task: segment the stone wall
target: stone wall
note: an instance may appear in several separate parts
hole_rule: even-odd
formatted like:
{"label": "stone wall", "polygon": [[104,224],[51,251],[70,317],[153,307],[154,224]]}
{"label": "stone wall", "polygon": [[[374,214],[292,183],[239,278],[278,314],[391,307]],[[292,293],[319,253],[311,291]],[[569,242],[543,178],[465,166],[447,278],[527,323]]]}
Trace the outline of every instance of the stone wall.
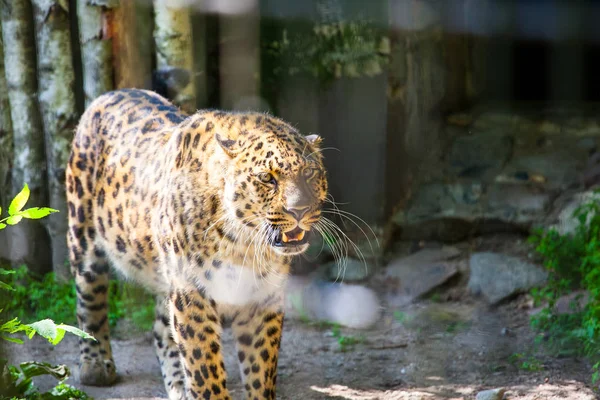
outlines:
{"label": "stone wall", "polygon": [[446,118],[444,130],[448,144],[443,153],[421,176],[421,184],[416,187],[413,195],[405,208],[397,212],[392,219],[401,229],[401,236],[406,239],[432,239],[446,241],[460,241],[471,235],[502,230],[516,230],[527,231],[534,227],[554,223],[553,219],[573,194],[585,190],[584,176],[589,169],[589,157],[596,152],[600,137],[599,110],[588,107],[546,107],[533,105],[526,106],[481,106],[470,112],[452,114]]}

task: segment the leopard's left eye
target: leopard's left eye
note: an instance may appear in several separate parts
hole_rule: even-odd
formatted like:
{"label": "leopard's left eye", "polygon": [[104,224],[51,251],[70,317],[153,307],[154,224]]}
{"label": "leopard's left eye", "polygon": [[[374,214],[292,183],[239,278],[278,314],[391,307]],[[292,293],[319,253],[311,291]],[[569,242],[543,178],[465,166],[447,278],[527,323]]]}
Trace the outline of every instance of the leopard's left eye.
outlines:
{"label": "leopard's left eye", "polygon": [[316,168],[307,168],[302,171],[302,174],[305,179],[309,179],[313,177],[316,174],[317,170]]}
{"label": "leopard's left eye", "polygon": [[271,173],[264,172],[257,175],[258,178],[261,182],[269,184],[276,184],[276,181],[274,177]]}

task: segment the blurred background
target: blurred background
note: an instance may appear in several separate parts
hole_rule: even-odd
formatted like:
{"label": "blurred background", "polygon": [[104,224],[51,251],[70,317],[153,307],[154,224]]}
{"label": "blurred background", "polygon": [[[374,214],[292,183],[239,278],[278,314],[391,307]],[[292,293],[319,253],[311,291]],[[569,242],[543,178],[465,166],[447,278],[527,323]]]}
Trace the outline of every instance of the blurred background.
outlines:
{"label": "blurred background", "polygon": [[[135,87],[156,90],[190,113],[203,108],[264,111],[287,120],[305,134],[321,134],[332,195],[342,212],[338,222],[348,237],[315,242],[308,255],[295,265],[295,274],[304,277],[296,287],[299,299],[290,303],[295,319],[287,340],[298,347],[283,351],[284,398],[409,398],[409,393],[471,399],[480,389],[504,387],[513,398],[592,396],[599,370],[595,360],[600,323],[600,282],[595,276],[599,264],[596,184],[600,183],[600,23],[600,2],[591,0],[0,0],[0,204],[4,209],[26,182],[31,190],[30,206],[49,206],[62,211],[39,222],[28,221],[0,231],[0,258],[13,267],[28,265],[16,281],[27,288],[11,298],[12,309],[22,317],[41,315],[27,293],[55,289],[70,279],[65,240],[64,170],[74,129],[87,104],[102,93],[116,88]],[[347,298],[322,293],[342,287],[362,288],[374,294],[378,309],[370,332],[352,332],[352,315],[373,311],[342,307]],[[148,296],[115,283],[115,323],[127,317],[128,296]],[[314,310],[323,306],[302,300],[311,293],[344,315]],[[320,352],[329,361],[295,363],[298,350],[307,356]],[[302,324],[303,319],[336,320],[339,325]],[[66,301],[61,310],[74,306],[73,290],[64,288]],[[334,262],[336,246],[348,253],[343,264]],[[143,322],[153,313],[144,307],[135,318]],[[378,375],[368,379],[362,373],[365,363]],[[153,381],[145,384],[149,394],[160,393]]]}

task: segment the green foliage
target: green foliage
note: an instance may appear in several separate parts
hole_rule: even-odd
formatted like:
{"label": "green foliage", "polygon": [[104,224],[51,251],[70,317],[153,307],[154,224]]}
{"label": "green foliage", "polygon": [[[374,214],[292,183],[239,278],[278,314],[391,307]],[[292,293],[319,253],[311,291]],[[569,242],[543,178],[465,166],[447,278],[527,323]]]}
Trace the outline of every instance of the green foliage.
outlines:
{"label": "green foliage", "polygon": [[[30,191],[26,183],[23,188],[15,197],[10,204],[8,210],[8,216],[0,220],[0,231],[10,225],[14,225],[21,221],[23,218],[28,219],[41,219],[59,210],[48,208],[43,208],[35,207],[23,210],[23,208],[29,199]],[[0,206],[0,215],[2,215],[2,210]]]}
{"label": "green foliage", "polygon": [[77,298],[74,282],[61,282],[56,280],[54,273],[47,274],[40,278],[31,274],[25,266],[13,270],[7,283],[13,287],[11,295],[6,297],[3,309],[22,320],[34,320],[46,318],[51,318],[57,321],[71,324],[76,322],[75,310]]}
{"label": "green foliage", "polygon": [[277,76],[285,75],[292,76],[302,74],[307,74],[316,77],[323,83],[328,83],[335,79],[343,77],[355,78],[365,76],[371,77],[381,74],[388,63],[390,51],[390,45],[388,37],[366,21],[327,21],[329,22],[315,24],[310,35],[298,34],[290,37],[287,31],[283,29],[280,39],[272,41],[264,46],[268,64],[273,66],[271,73]]}
{"label": "green foliage", "polygon": [[[88,395],[63,383],[70,373],[64,365],[54,366],[45,363],[33,362],[21,363],[19,367],[8,365],[7,360],[0,360],[0,388],[2,389],[1,398],[42,400],[77,399],[87,399]],[[92,336],[75,327],[63,324],[57,324],[48,318],[29,324],[22,324],[17,316],[7,321],[0,314],[0,339],[19,344],[24,344],[21,339],[12,335],[20,333],[26,334],[30,339],[36,334],[45,338],[53,345],[57,345],[64,337],[65,333],[69,332],[83,338],[95,340]],[[31,208],[22,210],[29,198],[29,190],[26,184],[23,189],[12,201],[8,209],[9,216],[0,220],[0,229],[5,229],[9,225],[15,225],[24,218],[33,219],[42,218],[57,210],[46,208]],[[58,384],[50,392],[42,393],[35,387],[32,378],[41,375],[50,375],[60,380]],[[4,281],[0,281],[0,289],[10,291],[12,295],[19,293],[18,289]],[[9,278],[17,275],[16,271],[0,269],[0,275]],[[16,296],[8,296],[11,302]],[[0,313],[6,314],[6,310],[0,309]],[[54,303],[47,298],[45,302]]]}
{"label": "green foliage", "polygon": [[118,321],[124,319],[130,320],[133,324],[133,326],[143,331],[147,331],[151,329],[155,318],[155,313],[154,309],[155,303],[154,297],[142,288],[125,282],[117,281],[111,281],[109,289],[109,325],[116,326]]}
{"label": "green foliage", "polygon": [[[91,399],[85,393],[65,383],[70,373],[69,369],[63,365],[53,366],[47,363],[33,362],[29,362],[21,363],[18,367],[9,365],[4,361],[0,361],[0,388],[2,388],[2,393],[0,393],[0,399],[57,400],[62,400],[79,399],[84,400]],[[58,384],[48,392],[40,393],[38,389],[33,382],[33,378],[42,375],[49,375],[59,380]]]}
{"label": "green foliage", "polygon": [[539,360],[534,357],[530,356],[520,353],[515,353],[509,358],[509,362],[514,365],[521,370],[531,372],[535,372],[542,371],[544,368],[543,364]]}
{"label": "green foliage", "polygon": [[[70,324],[76,323],[76,313],[77,296],[73,280],[66,282],[56,281],[54,273],[47,274],[40,278],[34,276],[23,266],[14,270],[5,272],[10,274],[5,283],[0,282],[0,289],[2,284],[11,287],[11,296],[7,296],[0,305],[7,312],[21,320],[35,320],[48,318]],[[114,328],[120,320],[127,319],[131,321],[135,327],[145,331],[151,329],[154,318],[154,298],[142,289],[127,283],[111,279],[109,289],[109,323]],[[0,274],[4,271],[0,269]]]}
{"label": "green foliage", "polygon": [[334,324],[331,328],[331,331],[334,338],[336,338],[342,352],[345,352],[352,349],[355,345],[366,342],[366,338],[363,336],[351,336],[342,334],[340,326],[338,324]]}
{"label": "green foliage", "polygon": [[[537,231],[530,239],[549,274],[547,287],[533,290],[532,294],[536,303],[545,305],[542,311],[533,317],[531,322],[533,327],[546,333],[542,338],[563,354],[582,354],[590,356],[598,354],[600,335],[600,206],[595,202],[589,202],[575,210],[574,217],[579,221],[575,233],[563,235],[553,229],[546,231]],[[560,297],[571,293],[576,290],[586,291],[589,296],[576,298],[571,303],[572,312],[568,314],[557,314],[555,306]]]}
{"label": "green foliage", "polygon": [[402,324],[404,324],[408,319],[407,314],[404,312],[397,310],[396,309],[393,313],[394,319],[398,322]]}

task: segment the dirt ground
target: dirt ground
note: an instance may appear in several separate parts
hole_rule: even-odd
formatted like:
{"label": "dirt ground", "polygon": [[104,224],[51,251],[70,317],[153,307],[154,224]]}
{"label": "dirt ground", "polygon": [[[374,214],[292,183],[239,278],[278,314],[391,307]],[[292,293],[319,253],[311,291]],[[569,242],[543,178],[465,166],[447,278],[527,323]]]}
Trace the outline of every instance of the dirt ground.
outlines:
{"label": "dirt ground", "polygon": [[[324,399],[381,400],[418,399],[473,399],[480,390],[495,388],[506,388],[506,399],[593,399],[598,398],[590,384],[591,366],[583,359],[565,357],[557,358],[534,346],[535,334],[529,327],[528,299],[525,295],[495,308],[487,306],[480,300],[461,294],[456,301],[424,300],[401,309],[384,309],[382,319],[375,327],[367,331],[344,329],[335,333],[330,327],[291,320],[286,320],[279,367],[278,398],[300,400]],[[113,340],[113,349],[120,378],[118,384],[108,388],[78,386],[77,368],[78,354],[77,339],[70,336],[55,348],[38,339],[25,346],[9,346],[9,357],[13,363],[30,360],[64,363],[71,367],[74,376],[68,381],[98,399],[127,398],[166,398],[150,334]],[[243,393],[230,334],[227,330],[224,339],[229,386],[234,399],[242,399]],[[340,336],[357,344],[340,346]],[[459,286],[448,289],[455,292],[463,289]],[[39,384],[46,385],[50,382],[41,379]]]}

